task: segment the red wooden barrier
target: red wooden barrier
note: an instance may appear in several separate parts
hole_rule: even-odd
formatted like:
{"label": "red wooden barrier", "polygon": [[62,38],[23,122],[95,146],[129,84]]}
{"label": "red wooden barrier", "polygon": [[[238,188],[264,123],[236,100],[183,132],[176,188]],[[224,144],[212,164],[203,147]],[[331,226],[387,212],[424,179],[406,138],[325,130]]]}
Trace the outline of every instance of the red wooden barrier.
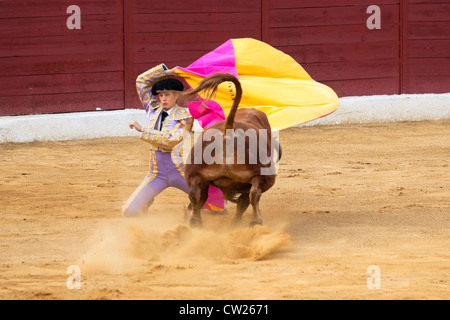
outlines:
{"label": "red wooden barrier", "polygon": [[251,37],[252,38],[261,39],[261,0],[251,0],[247,1],[235,0],[220,1],[216,0],[208,1],[195,0],[190,1],[180,0],[172,0],[169,6],[166,0],[159,0],[149,1],[143,0],[135,0],[127,17],[129,27],[127,36],[132,39],[125,66],[128,74],[126,86],[126,105],[130,107],[140,107],[140,102],[136,93],[134,81],[139,74],[153,66],[163,62],[170,68],[177,66],[186,67],[206,53],[231,38]]}
{"label": "red wooden barrier", "polygon": [[25,1],[5,0],[0,3],[0,115],[7,115],[64,112],[104,109],[120,109],[124,106],[123,69],[123,0],[113,0],[97,1],[77,0],[76,4],[81,8],[81,29],[68,29],[66,22],[71,14],[66,12],[71,2],[65,1]]}
{"label": "red wooden barrier", "polygon": [[368,1],[305,1],[279,0],[273,1],[269,11],[269,23],[268,42],[296,59],[315,80],[325,83],[334,89],[339,96],[352,95],[392,94],[399,93],[399,1],[376,1],[381,11],[381,30],[369,30],[365,24],[369,16],[365,10],[374,2]]}
{"label": "red wooden barrier", "polygon": [[429,0],[409,0],[406,4],[403,11],[405,24],[403,45],[405,49],[402,58],[404,66],[403,71],[402,93],[437,93],[450,92],[450,2],[439,0],[435,1]]}
{"label": "red wooden barrier", "polygon": [[[450,92],[450,0],[379,0],[375,3],[371,0],[251,0],[247,1],[235,0],[174,0],[169,3],[165,0],[109,0],[97,1],[79,0],[72,2],[81,8],[81,29],[67,29],[66,22],[71,14],[66,11],[71,2],[61,0],[47,1],[32,0],[26,1],[2,0],[0,7],[0,115],[7,115],[83,111],[102,109],[141,108],[135,87],[135,80],[138,74],[157,64],[164,62],[170,67],[187,66],[204,54],[231,38],[249,37],[262,40],[289,54],[300,63],[313,78],[332,87],[339,96],[410,93],[433,93]],[[381,29],[368,30],[366,23],[368,18],[367,7],[375,4],[381,9]]]}

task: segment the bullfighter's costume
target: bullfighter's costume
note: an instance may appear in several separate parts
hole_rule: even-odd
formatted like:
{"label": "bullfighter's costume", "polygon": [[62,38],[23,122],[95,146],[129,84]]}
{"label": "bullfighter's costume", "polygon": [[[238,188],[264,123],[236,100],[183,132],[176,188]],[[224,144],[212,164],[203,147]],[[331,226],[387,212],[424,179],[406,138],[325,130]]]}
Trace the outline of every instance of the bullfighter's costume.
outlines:
{"label": "bullfighter's costume", "polygon": [[[169,187],[174,187],[188,193],[188,188],[184,176],[184,168],[180,154],[172,151],[175,146],[182,141],[184,135],[192,129],[193,119],[187,108],[176,105],[168,111],[168,115],[163,119],[164,109],[156,97],[157,93],[155,87],[159,86],[163,89],[182,91],[183,87],[180,81],[177,87],[177,80],[171,79],[165,83],[167,76],[165,65],[161,64],[139,75],[136,81],[137,92],[148,116],[148,123],[143,128],[140,139],[148,143],[150,147],[149,168],[149,172],[143,181],[130,197],[122,209],[125,216],[134,216],[146,211],[153,202],[156,195]],[[159,85],[163,82],[163,86]]]}

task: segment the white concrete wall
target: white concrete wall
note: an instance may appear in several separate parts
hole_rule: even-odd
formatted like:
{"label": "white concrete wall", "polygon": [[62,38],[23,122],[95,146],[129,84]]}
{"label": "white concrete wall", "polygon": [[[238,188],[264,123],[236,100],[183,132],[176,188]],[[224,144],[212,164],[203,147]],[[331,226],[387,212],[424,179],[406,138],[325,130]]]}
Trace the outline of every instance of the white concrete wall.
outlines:
{"label": "white concrete wall", "polygon": [[337,111],[328,116],[308,122],[303,125],[327,125],[357,123],[376,123],[406,121],[443,120],[450,119],[450,92],[443,94],[424,94],[390,95],[365,96],[355,97],[345,97],[339,99],[340,105]]}
{"label": "white concrete wall", "polygon": [[[111,111],[80,112],[74,113],[42,115],[14,116],[6,116],[0,117],[0,143],[12,142],[19,143],[37,141],[54,141],[99,138],[113,136],[138,136],[137,131],[129,129],[128,124],[132,119],[144,124],[147,118],[144,110],[128,109],[127,110]],[[340,105],[337,111],[330,115],[307,123],[301,126],[346,124],[353,123],[375,123],[405,121],[442,120],[450,118],[450,93],[443,94],[391,95],[352,97],[340,98]],[[196,130],[201,129],[196,123]]]}

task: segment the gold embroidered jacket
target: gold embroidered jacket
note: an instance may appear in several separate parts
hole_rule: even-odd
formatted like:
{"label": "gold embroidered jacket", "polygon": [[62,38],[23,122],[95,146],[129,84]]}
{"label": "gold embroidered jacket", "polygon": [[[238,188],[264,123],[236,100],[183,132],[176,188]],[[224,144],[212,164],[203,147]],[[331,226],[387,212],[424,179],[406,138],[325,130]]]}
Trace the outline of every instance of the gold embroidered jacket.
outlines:
{"label": "gold embroidered jacket", "polygon": [[[150,144],[149,172],[153,178],[157,176],[158,172],[158,167],[156,159],[156,151],[167,152],[171,152],[182,140],[185,135],[191,131],[193,123],[193,119],[187,108],[176,105],[170,114],[163,123],[161,131],[156,128],[160,115],[163,109],[156,97],[151,92],[151,88],[154,83],[167,77],[165,66],[161,64],[143,73],[137,77],[136,84],[137,91],[144,107],[148,115],[148,122],[141,134],[140,139]],[[179,173],[184,177],[184,167],[182,163],[182,155],[178,152],[172,152],[172,160],[175,164]]]}

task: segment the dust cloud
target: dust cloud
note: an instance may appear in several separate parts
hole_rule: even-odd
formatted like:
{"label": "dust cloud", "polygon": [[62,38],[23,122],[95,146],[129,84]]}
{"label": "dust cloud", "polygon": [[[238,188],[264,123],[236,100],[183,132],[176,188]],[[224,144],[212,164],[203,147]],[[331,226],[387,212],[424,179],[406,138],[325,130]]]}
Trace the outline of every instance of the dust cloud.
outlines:
{"label": "dust cloud", "polygon": [[188,258],[206,259],[209,263],[213,261],[234,260],[254,261],[268,259],[274,254],[281,253],[292,248],[292,243],[289,235],[280,226],[275,230],[271,230],[266,226],[257,225],[252,228],[243,226],[232,228],[224,228],[220,226],[211,226],[195,229],[189,227],[176,221],[171,221],[170,217],[158,216],[145,217],[147,218],[128,219],[105,226],[91,239],[87,241],[88,247],[81,259],[83,270],[89,272],[99,272],[120,273],[131,268],[137,268],[143,266],[147,262],[178,262]]}

